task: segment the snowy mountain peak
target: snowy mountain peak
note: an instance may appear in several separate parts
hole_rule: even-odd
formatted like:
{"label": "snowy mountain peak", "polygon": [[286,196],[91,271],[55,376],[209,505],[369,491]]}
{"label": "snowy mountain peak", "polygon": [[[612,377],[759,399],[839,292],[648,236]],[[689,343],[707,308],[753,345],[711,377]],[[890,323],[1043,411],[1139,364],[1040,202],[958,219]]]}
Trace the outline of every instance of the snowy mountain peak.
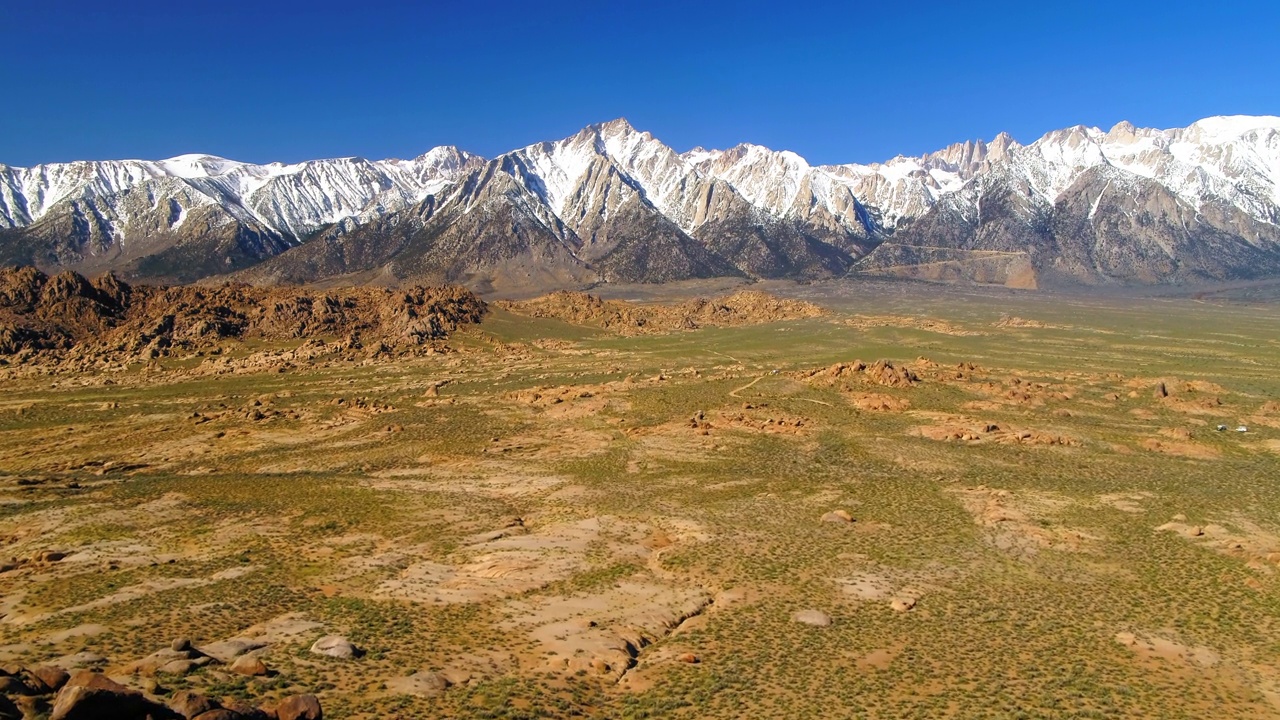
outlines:
{"label": "snowy mountain peak", "polygon": [[605,137],[617,135],[624,135],[637,132],[625,117],[620,117],[609,121],[593,125],[588,128]]}
{"label": "snowy mountain peak", "polygon": [[464,151],[454,146],[438,146],[410,161],[394,160],[383,161],[387,165],[401,168],[420,177],[425,180],[431,177],[454,179],[463,172],[483,165],[485,161],[483,157]]}
{"label": "snowy mountain peak", "polygon": [[156,163],[167,173],[175,177],[188,178],[213,177],[231,172],[242,167],[244,164],[216,156],[203,154],[185,154],[179,156],[160,161]]}
{"label": "snowy mountain peak", "polygon": [[1108,134],[1110,136],[1123,137],[1136,135],[1137,129],[1130,121],[1122,120],[1112,127]]}
{"label": "snowy mountain peak", "polygon": [[681,158],[696,165],[704,163],[719,156],[723,152],[718,150],[709,150],[701,146],[698,146],[680,155]]}
{"label": "snowy mountain peak", "polygon": [[1094,144],[1106,135],[1099,128],[1076,125],[1070,127],[1051,131],[1032,144],[1057,145],[1075,149]]}
{"label": "snowy mountain peak", "polygon": [[1280,117],[1272,116],[1252,116],[1237,115],[1233,116],[1214,116],[1200,120],[1190,125],[1187,129],[1188,134],[1195,133],[1202,140],[1208,142],[1224,142],[1245,137],[1253,133],[1265,133],[1269,131],[1280,131]]}
{"label": "snowy mountain peak", "polygon": [[426,211],[476,190],[490,189],[463,203],[470,208],[481,198],[518,198],[524,213],[549,227],[561,227],[601,252],[620,221],[655,212],[665,233],[683,233],[685,240],[719,232],[726,243],[786,230],[864,248],[927,214],[941,202],[965,217],[979,217],[977,205],[988,188],[1012,189],[1024,208],[1052,208],[1079,183],[1102,179],[1109,192],[1153,182],[1197,213],[1239,212],[1251,222],[1280,224],[1280,117],[1223,116],[1206,118],[1179,130],[1144,129],[1122,121],[1107,131],[1081,125],[1055,130],[1024,146],[1002,132],[989,141],[970,140],[917,156],[899,156],[882,163],[814,166],[797,153],[744,142],[724,151],[698,147],[681,154],[622,118],[587,126],[572,136],[511,151],[490,161],[452,146],[436,147],[411,160],[348,157],[293,163],[252,164],[206,154],[191,154],[155,161],[134,160],[60,163],[24,168],[0,166],[0,230],[41,226],[49,238],[80,234],[98,238],[104,258],[114,252],[111,243],[132,244],[183,228],[185,232],[223,232],[220,228],[241,227],[250,244],[289,246],[333,226],[356,227],[425,204]]}

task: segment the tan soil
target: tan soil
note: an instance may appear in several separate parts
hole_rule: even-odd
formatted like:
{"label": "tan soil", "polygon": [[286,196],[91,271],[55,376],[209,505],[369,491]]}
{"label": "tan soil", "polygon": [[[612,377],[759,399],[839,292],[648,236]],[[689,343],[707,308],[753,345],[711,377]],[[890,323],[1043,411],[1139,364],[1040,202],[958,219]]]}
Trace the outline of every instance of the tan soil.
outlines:
{"label": "tan soil", "polygon": [[1280,565],[1280,535],[1259,525],[1242,515],[1234,515],[1218,523],[1194,524],[1180,516],[1156,528],[1160,532],[1172,532],[1190,541],[1215,552],[1242,560],[1250,568],[1266,575],[1273,574]]}
{"label": "tan soil", "polygon": [[1145,450],[1194,459],[1210,460],[1220,457],[1221,451],[1215,447],[1189,441],[1184,441],[1149,438],[1142,441],[1141,445]]}
{"label": "tan soil", "polygon": [[1081,529],[1069,528],[1052,522],[1052,517],[1059,511],[1071,504],[1069,500],[1048,494],[1025,491],[1017,492],[980,486],[973,488],[959,488],[951,490],[985,533],[985,540],[996,548],[1015,556],[1032,556],[1045,549],[1077,552],[1091,549],[1102,539]]}

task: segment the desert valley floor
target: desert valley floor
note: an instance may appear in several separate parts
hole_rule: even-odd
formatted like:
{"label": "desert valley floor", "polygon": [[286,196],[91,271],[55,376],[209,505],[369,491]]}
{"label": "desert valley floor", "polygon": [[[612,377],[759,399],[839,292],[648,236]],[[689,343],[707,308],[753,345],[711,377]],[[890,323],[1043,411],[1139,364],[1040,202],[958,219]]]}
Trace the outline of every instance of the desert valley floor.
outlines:
{"label": "desert valley floor", "polygon": [[[315,692],[329,718],[681,717],[685,718],[1280,717],[1280,303],[1224,298],[1109,299],[893,285],[771,288],[801,300],[720,322],[718,308],[651,296],[590,307],[580,296],[491,304],[484,319],[417,353],[327,340],[227,342],[217,347],[85,367],[10,361],[0,372],[0,665],[90,667],[162,699],[182,690],[253,701]],[[359,650],[349,659],[310,651],[321,636],[342,636]],[[241,655],[262,660],[266,675],[229,671]]]}

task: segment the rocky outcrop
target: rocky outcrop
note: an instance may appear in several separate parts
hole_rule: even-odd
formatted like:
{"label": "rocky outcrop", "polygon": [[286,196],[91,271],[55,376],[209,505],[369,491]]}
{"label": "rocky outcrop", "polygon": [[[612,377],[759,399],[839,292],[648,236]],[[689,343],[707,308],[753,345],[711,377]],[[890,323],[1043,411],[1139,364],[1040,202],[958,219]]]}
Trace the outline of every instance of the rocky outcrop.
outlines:
{"label": "rocky outcrop", "polygon": [[[98,672],[80,670],[70,675],[60,668],[44,666],[29,670],[13,667],[0,668],[0,680],[14,681],[0,686],[0,719],[34,717],[47,717],[51,720],[268,720],[322,720],[323,712],[319,700],[311,694],[289,696],[278,702],[273,709],[260,708],[240,700],[226,699],[222,701],[191,690],[178,690],[163,704],[154,696],[124,685]],[[168,693],[152,684],[152,690]]]}
{"label": "rocky outcrop", "polygon": [[75,673],[54,698],[50,720],[142,720],[146,718],[171,718],[175,715],[168,708],[145,697],[142,693],[128,688],[100,674],[87,671]]}
{"label": "rocky outcrop", "polygon": [[779,298],[758,291],[740,291],[728,296],[714,299],[697,299],[669,305],[628,303],[624,301],[606,300],[586,293],[564,291],[527,301],[498,301],[496,305],[510,311],[535,317],[555,318],[576,324],[595,326],[625,335],[660,333],[704,327],[745,325],[821,316],[825,311],[810,303]]}
{"label": "rocky outcrop", "polygon": [[825,368],[816,368],[796,373],[798,378],[807,382],[824,386],[834,386],[846,388],[851,382],[865,382],[890,387],[910,387],[920,383],[920,378],[912,368],[904,365],[898,365],[888,360],[881,359],[869,364],[856,360],[851,363],[837,363]]}
{"label": "rocky outcrop", "polygon": [[318,655],[340,659],[353,659],[361,655],[362,651],[344,637],[333,635],[328,635],[320,638],[314,642],[310,648],[310,652]]}
{"label": "rocky outcrop", "polygon": [[185,350],[215,347],[224,340],[303,340],[311,338],[360,338],[365,343],[416,347],[439,341],[463,325],[479,322],[487,311],[486,305],[470,292],[456,287],[414,287],[406,289],[346,288],[325,291],[295,288],[258,288],[242,285],[168,287],[130,286],[109,273],[92,282],[70,271],[50,278],[34,267],[0,269],[0,356],[42,351],[148,360]]}
{"label": "rocky outcrop", "polygon": [[285,699],[276,706],[275,713],[278,720],[323,720],[323,714],[321,706],[317,698],[313,695],[295,695]]}

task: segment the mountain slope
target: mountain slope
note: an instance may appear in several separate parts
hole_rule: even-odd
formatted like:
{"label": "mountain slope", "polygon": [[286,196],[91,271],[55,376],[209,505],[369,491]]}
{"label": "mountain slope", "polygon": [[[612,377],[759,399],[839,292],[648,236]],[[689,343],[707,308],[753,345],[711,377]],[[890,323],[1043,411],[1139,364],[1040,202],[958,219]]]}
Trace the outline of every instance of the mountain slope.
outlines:
{"label": "mountain slope", "polygon": [[243,273],[241,278],[258,283],[303,282],[345,275],[377,275],[395,281],[403,280],[462,283],[485,290],[498,286],[509,289],[539,288],[548,285],[581,285],[593,277],[576,255],[579,241],[555,216],[547,213],[539,200],[517,178],[521,169],[510,158],[494,160],[465,177],[444,199],[431,196],[413,207],[364,222],[347,221],[326,229],[302,244]]}
{"label": "mountain slope", "polygon": [[129,277],[185,282],[231,273],[254,282],[308,282],[343,276],[363,279],[467,282],[475,286],[542,289],[605,282],[656,282],[714,276],[815,279],[853,272],[936,280],[1010,283],[1159,283],[1215,281],[1280,273],[1275,258],[1280,249],[1280,117],[1215,117],[1173,130],[1140,129],[1123,122],[1108,131],[1080,126],[1050,132],[1026,146],[1005,135],[877,164],[813,166],[794,153],[744,144],[725,150],[676,151],[621,119],[590,126],[563,140],[542,142],[488,160],[445,146],[411,160],[330,159],[293,164],[253,165],[205,155],[187,155],[160,161],[73,162],[24,168],[0,166],[0,262],[91,272],[113,269]]}
{"label": "mountain slope", "polygon": [[[1093,284],[1144,284],[1216,281],[1280,274],[1280,227],[1280,118],[1211,118],[1176,131],[1139,130],[1124,122],[1107,132],[1081,126],[1053,132],[1029,146],[1010,146],[1001,159],[989,163],[957,189],[943,196],[918,218],[904,221],[891,238],[856,265],[859,272],[921,278],[1025,283],[1026,264],[1050,281]],[[990,271],[995,253],[1020,253],[1014,275]]]}
{"label": "mountain slope", "polygon": [[407,207],[444,188],[481,161],[454,148],[437,148],[414,160],[372,162],[356,158],[258,166],[205,155],[190,155],[157,162],[139,161],[76,162],[24,169],[0,166],[0,260],[91,272],[114,268],[131,276],[184,281],[245,268],[297,244],[312,233],[349,217],[374,217]]}

